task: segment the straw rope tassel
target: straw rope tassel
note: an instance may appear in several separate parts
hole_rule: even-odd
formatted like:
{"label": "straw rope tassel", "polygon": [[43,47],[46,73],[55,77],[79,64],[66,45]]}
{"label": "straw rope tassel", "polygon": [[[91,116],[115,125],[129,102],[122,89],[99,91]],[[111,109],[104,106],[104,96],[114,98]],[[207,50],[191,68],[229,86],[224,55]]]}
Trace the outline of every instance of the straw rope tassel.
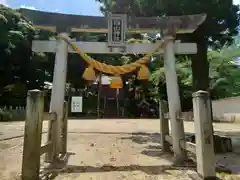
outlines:
{"label": "straw rope tassel", "polygon": [[[149,59],[149,57],[155,53],[163,44],[164,40],[159,43],[157,43],[153,50],[143,57],[136,61],[132,63],[121,66],[116,66],[108,65],[104,63],[100,63],[99,61],[93,59],[86,54],[81,51],[73,42],[71,42],[69,38],[60,36],[58,36],[55,38],[64,40],[67,44],[68,43],[71,48],[81,57],[82,57],[85,62],[89,64],[89,66],[103,73],[109,74],[118,75],[129,73],[134,71],[138,68],[142,69],[140,68],[144,67],[142,66],[148,63]],[[142,70],[142,72],[144,71],[146,70]]]}
{"label": "straw rope tassel", "polygon": [[96,79],[95,71],[94,70],[92,66],[90,66],[86,68],[82,76],[85,80],[91,81],[95,81]]}
{"label": "straw rope tassel", "polygon": [[149,72],[148,68],[144,65],[139,69],[137,77],[138,80],[145,80],[149,78]]}

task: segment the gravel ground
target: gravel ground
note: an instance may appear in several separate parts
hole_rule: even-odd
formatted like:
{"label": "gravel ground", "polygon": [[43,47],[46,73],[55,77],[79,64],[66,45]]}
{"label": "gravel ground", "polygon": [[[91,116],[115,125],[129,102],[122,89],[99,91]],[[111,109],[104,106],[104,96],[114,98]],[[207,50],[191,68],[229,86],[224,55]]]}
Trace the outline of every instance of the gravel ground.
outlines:
{"label": "gravel ground", "polygon": [[[161,154],[159,144],[159,120],[69,120],[68,131],[68,149],[69,155],[68,164],[65,169],[58,173],[55,179],[58,180],[115,180],[159,180],[168,179],[173,180],[177,179],[186,180],[190,179],[187,175],[192,172],[191,168],[181,168],[172,166],[172,157],[169,155]],[[23,138],[16,138],[12,139],[8,137],[21,136],[24,131],[24,122],[15,122],[11,123],[0,123],[0,180],[14,180],[20,172],[21,168],[21,162]],[[235,124],[219,124],[214,124],[215,133],[231,136],[233,140],[235,153],[228,154],[217,157],[216,161],[227,166],[236,167],[240,167],[240,126]],[[185,122],[185,132],[194,132],[193,122]],[[47,122],[43,123],[43,131],[47,130]],[[42,142],[45,142],[46,136],[44,133]]]}

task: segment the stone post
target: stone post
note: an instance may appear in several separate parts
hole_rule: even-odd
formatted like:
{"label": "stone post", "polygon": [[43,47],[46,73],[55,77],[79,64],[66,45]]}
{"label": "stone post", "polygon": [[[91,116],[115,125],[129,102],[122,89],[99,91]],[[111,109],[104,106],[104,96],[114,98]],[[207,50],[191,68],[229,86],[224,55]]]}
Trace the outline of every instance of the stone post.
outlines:
{"label": "stone post", "polygon": [[22,167],[22,180],[39,180],[40,160],[41,141],[42,133],[42,125],[44,106],[44,94],[42,91],[36,90],[29,90],[27,96],[26,117],[25,125],[24,138],[23,152]]}
{"label": "stone post", "polygon": [[199,91],[193,94],[193,104],[194,116],[196,144],[197,171],[198,173],[203,179],[211,178],[216,176],[215,169],[215,156],[214,149],[213,132],[213,128],[211,114],[211,109],[209,93],[205,91]]}
{"label": "stone post", "polygon": [[164,118],[164,110],[162,101],[160,99],[159,104],[159,111],[160,127],[160,131],[161,137],[160,141],[161,139],[162,152],[170,152],[170,144],[166,141],[165,136],[168,135],[169,135],[169,120],[166,118]]}

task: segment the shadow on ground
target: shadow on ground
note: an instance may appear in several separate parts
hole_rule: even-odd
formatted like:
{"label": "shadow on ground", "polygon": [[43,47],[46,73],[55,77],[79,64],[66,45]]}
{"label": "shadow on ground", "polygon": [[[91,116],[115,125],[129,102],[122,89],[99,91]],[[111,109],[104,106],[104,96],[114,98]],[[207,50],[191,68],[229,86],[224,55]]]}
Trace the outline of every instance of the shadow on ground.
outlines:
{"label": "shadow on ground", "polygon": [[158,165],[152,166],[148,166],[134,165],[124,166],[120,166],[104,165],[99,167],[87,166],[77,166],[69,165],[63,170],[58,173],[91,173],[102,172],[123,171],[141,171],[149,175],[170,174],[169,173],[165,171],[170,170],[178,170],[183,168],[179,167],[173,165],[169,165],[157,166]]}
{"label": "shadow on ground", "polygon": [[[135,143],[139,144],[143,146],[143,151],[141,151],[141,154],[155,158],[164,159],[173,163],[169,165],[162,165],[146,166],[131,164],[133,165],[121,166],[115,166],[107,164],[102,166],[84,166],[67,165],[67,161],[63,164],[62,168],[56,169],[49,173],[45,174],[49,180],[53,180],[56,176],[60,174],[73,173],[95,173],[99,172],[128,171],[141,171],[149,175],[161,175],[159,174],[167,175],[169,174],[168,170],[192,170],[196,171],[195,155],[190,155],[190,157],[195,157],[188,160],[184,163],[180,165],[174,164],[173,154],[161,152],[160,137],[160,133],[148,133],[142,132],[130,133],[126,133],[116,132],[118,133],[110,132],[70,132],[72,133],[93,134],[91,133],[104,134],[117,134],[126,136],[128,137],[120,137],[120,139],[125,140],[130,140]],[[238,136],[240,132],[233,132],[227,134],[229,136]],[[230,171],[226,171],[223,169],[216,168],[216,172],[222,172],[231,173]],[[226,132],[217,131],[216,134],[221,135],[226,135]],[[67,159],[72,155],[75,153],[68,153]],[[193,133],[186,133],[186,135],[190,135]]]}
{"label": "shadow on ground", "polygon": [[[240,151],[240,132],[233,132],[215,131],[216,136],[217,135],[230,137],[232,139],[233,151],[232,153],[227,153],[219,154],[216,156],[217,160],[216,165],[216,172],[221,173],[238,174],[240,173],[239,162],[237,159],[239,159]],[[125,137],[120,138],[122,139],[126,139],[131,140],[135,143],[142,144],[146,144],[145,149],[140,153],[142,154],[153,157],[158,158],[160,158],[168,160],[172,162],[174,161],[173,154],[162,153],[161,151],[160,138],[160,133],[146,133],[141,132],[137,133],[133,133],[131,136]],[[188,153],[188,157],[190,158],[181,165],[180,166],[183,170],[183,168],[187,169],[196,170],[196,158],[195,154]],[[193,135],[193,133],[185,133],[186,135],[186,139],[187,139]],[[218,162],[221,161],[220,165]],[[155,144],[156,145],[151,145],[151,144]]]}
{"label": "shadow on ground", "polygon": [[[131,133],[131,135],[127,137],[123,137],[119,139],[126,140],[131,140],[136,143],[139,144],[155,143],[158,143],[160,145],[160,133],[149,133],[141,132],[137,132],[135,133]],[[158,147],[160,148],[160,146]]]}
{"label": "shadow on ground", "polygon": [[68,161],[70,156],[76,155],[76,153],[72,152],[67,152],[66,155],[65,155],[61,157],[60,155],[60,160],[53,166],[55,166],[54,170],[52,167],[46,168],[43,169],[40,173],[40,179],[54,180],[57,176],[58,176],[59,172],[60,171],[66,167],[67,167]]}
{"label": "shadow on ground", "polygon": [[[90,173],[113,172],[140,171],[150,175],[170,175],[170,170],[195,170],[195,165],[189,166],[185,164],[183,165],[179,165],[172,163],[165,165],[148,165],[150,166],[144,165],[132,164],[123,166],[119,166],[108,164],[106,164],[99,166],[69,165],[66,162],[65,167],[64,167],[57,169],[55,169],[48,173],[49,174],[46,173],[45,177],[47,176],[49,180],[52,180],[57,176],[61,174],[65,174],[72,173],[70,174],[79,173]],[[160,139],[160,134],[158,133],[144,133],[140,132],[134,133],[124,133],[118,132],[120,133],[115,133],[117,134],[121,134],[128,137],[121,137],[121,135],[120,135],[120,139],[127,140],[131,140],[136,143],[143,145],[143,150],[140,154],[161,159],[165,159],[169,161],[169,162],[173,162],[173,158],[172,154],[163,153],[161,152]],[[111,134],[113,133],[103,132],[98,133],[101,134]],[[148,142],[155,143],[155,145],[149,145]],[[70,154],[69,156],[74,154]],[[86,133],[88,132],[83,132]]]}
{"label": "shadow on ground", "polygon": [[0,150],[2,150],[10,148],[12,146],[9,144],[4,142],[0,142]]}
{"label": "shadow on ground", "polygon": [[137,133],[132,133],[132,135],[128,137],[123,137],[120,139],[127,140],[131,140],[135,143],[143,145],[145,145],[144,149],[141,153],[141,154],[156,158],[163,159],[165,159],[173,163],[173,165],[171,166],[177,167],[183,169],[190,169],[195,170],[196,166],[193,160],[192,159],[188,159],[182,164],[174,164],[174,158],[173,153],[164,153],[161,151],[161,147],[160,140],[161,134],[159,133],[151,133],[139,132],[135,132]]}

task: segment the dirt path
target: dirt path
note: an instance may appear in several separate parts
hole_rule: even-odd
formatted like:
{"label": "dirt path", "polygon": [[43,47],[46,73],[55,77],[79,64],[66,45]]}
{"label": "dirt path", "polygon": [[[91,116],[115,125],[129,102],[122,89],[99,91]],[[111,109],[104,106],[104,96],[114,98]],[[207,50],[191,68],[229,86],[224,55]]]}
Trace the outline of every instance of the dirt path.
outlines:
{"label": "dirt path", "polygon": [[[155,120],[70,120],[68,127],[69,131],[68,138],[68,147],[69,157],[68,164],[65,170],[58,174],[55,180],[79,180],[109,180],[145,180],[177,179],[186,180],[190,178],[186,175],[192,171],[188,169],[180,169],[172,166],[172,157],[161,154],[159,148],[159,134],[159,121]],[[21,160],[23,139],[19,138],[5,141],[1,140],[11,136],[18,136],[23,134],[25,125],[21,122],[16,122],[12,123],[0,123],[0,178],[2,180],[13,180],[21,170]],[[240,133],[240,126],[233,124],[214,124],[214,128],[218,133],[231,135],[235,142],[239,141]],[[217,161],[227,163],[240,168],[240,157],[236,154],[230,154],[227,156],[218,156]],[[185,122],[185,132],[194,132],[193,123]],[[240,153],[240,147],[237,143],[235,150]],[[45,121],[43,128],[45,131],[48,125]],[[45,140],[45,135],[43,135],[43,143]]]}

